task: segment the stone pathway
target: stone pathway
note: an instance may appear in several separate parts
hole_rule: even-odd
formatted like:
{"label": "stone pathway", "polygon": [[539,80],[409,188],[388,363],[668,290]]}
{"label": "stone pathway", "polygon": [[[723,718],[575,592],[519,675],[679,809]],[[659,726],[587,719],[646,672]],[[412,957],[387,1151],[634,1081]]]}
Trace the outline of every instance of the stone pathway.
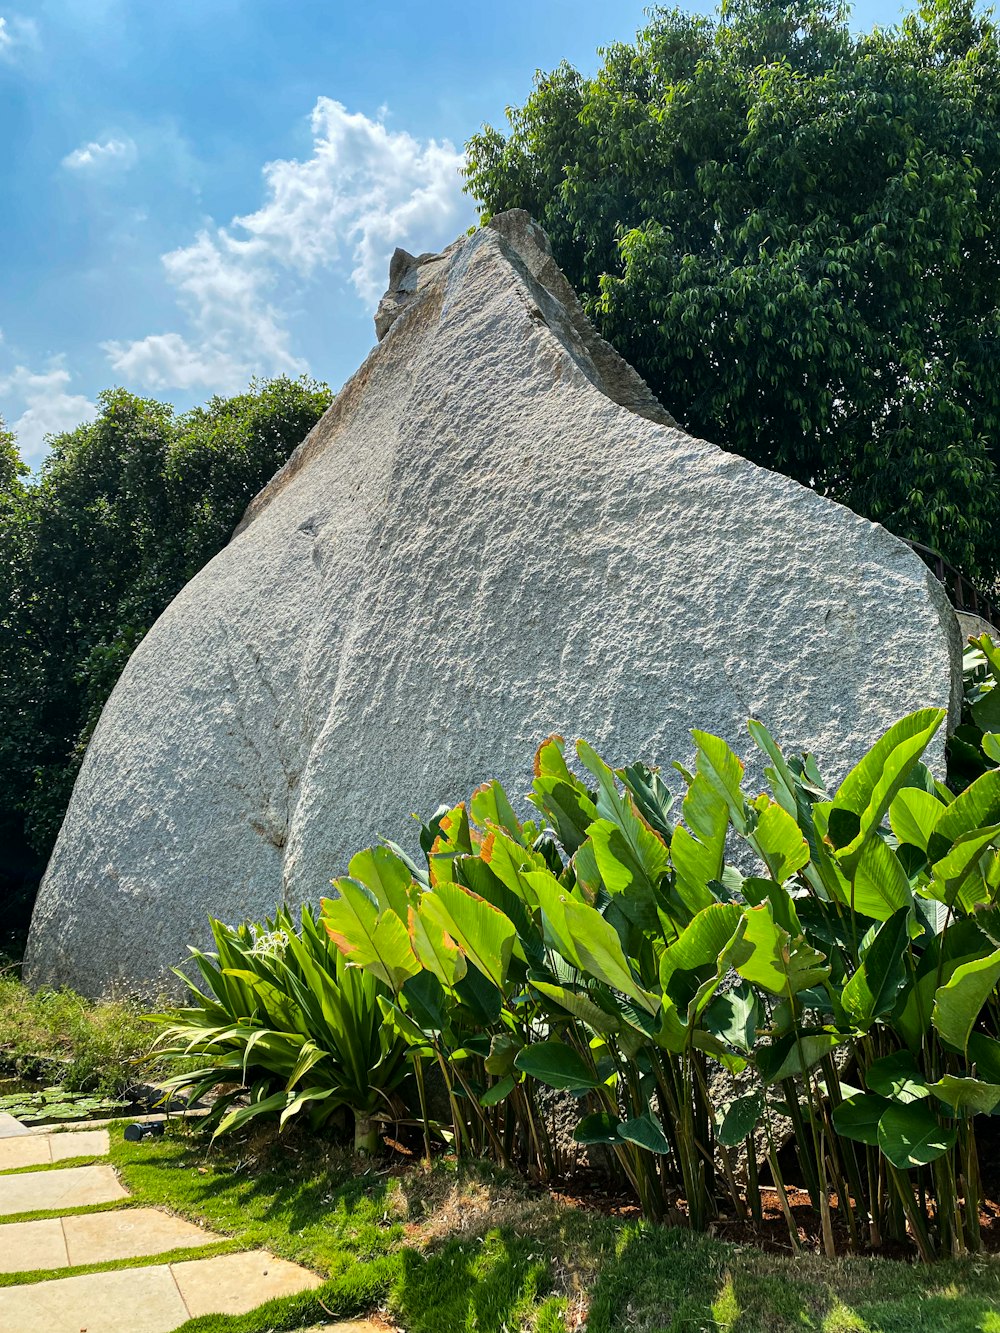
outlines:
{"label": "stone pathway", "polygon": [[[0,1333],[171,1333],[190,1318],[210,1314],[242,1314],[271,1299],[314,1288],[322,1283],[317,1274],[260,1250],[65,1277],[0,1288]],[[131,1258],[156,1256],[225,1239],[154,1208],[137,1207],[21,1221],[3,1219],[40,1210],[61,1211],[121,1200],[129,1197],[109,1164],[98,1164],[0,1175],[0,1273],[53,1270]],[[0,1134],[0,1173],[47,1166],[76,1156],[106,1156],[110,1147],[106,1129],[25,1135],[8,1128]],[[330,1326],[330,1333],[376,1333],[374,1325],[362,1322]]]}

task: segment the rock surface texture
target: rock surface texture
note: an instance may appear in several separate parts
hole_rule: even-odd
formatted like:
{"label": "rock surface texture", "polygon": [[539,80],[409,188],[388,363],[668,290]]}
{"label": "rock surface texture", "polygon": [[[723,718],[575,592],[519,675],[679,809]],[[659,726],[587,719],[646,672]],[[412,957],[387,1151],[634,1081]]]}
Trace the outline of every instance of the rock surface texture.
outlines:
{"label": "rock surface texture", "polygon": [[523,213],[509,213],[435,257],[397,254],[375,325],[382,340],[284,468],[253,502],[231,542],[175,599],[133,655],[94,733],[37,905],[27,957],[33,983],[68,983],[90,994],[121,987],[155,992],[190,944],[205,944],[207,913],[230,921],[267,914],[278,900],[317,900],[354,851],[383,835],[407,841],[410,811],[428,814],[496,775],[515,797],[527,789],[534,746],[550,731],[587,736],[612,762],[687,760],[692,725],[722,734],[747,754],[746,717],[761,717],[786,747],[815,751],[826,774],[838,781],[880,732],[908,709],[953,703],[959,637],[942,589],[915,554],[884,530],[788,480],[685,434],[587,321],[540,232]]}

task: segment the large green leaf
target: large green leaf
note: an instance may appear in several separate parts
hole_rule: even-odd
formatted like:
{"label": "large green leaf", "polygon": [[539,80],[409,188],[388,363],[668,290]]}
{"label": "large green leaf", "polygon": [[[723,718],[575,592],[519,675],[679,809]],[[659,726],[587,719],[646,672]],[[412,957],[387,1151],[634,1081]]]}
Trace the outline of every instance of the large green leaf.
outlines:
{"label": "large green leaf", "polygon": [[872,837],[864,845],[857,860],[851,885],[849,902],[857,912],[878,921],[886,921],[901,909],[910,905],[912,896],[907,876],[893,850],[879,837]]}
{"label": "large green leaf", "polygon": [[641,987],[635,979],[623,950],[617,930],[595,909],[567,895],[563,905],[565,926],[570,933],[581,967],[595,979],[626,995],[651,1013],[656,1013],[657,999]]}
{"label": "large green leaf", "polygon": [[619,1124],[617,1132],[620,1139],[633,1143],[647,1151],[660,1155],[668,1155],[671,1151],[671,1146],[660,1123],[650,1111],[641,1115],[627,1120]]}
{"label": "large green leaf", "polygon": [[807,1032],[801,1034],[791,1033],[768,1046],[759,1047],[756,1052],[756,1062],[759,1073],[766,1083],[780,1082],[791,1077],[804,1074],[844,1041],[838,1034],[826,1032]]}
{"label": "large green leaf", "polygon": [[963,1077],[945,1074],[936,1082],[928,1085],[930,1093],[958,1113],[970,1113],[974,1115],[991,1114],[1000,1106],[1000,1084],[988,1083],[972,1077]]}
{"label": "large green leaf", "polygon": [[933,862],[946,855],[954,842],[963,835],[985,827],[1000,823],[1000,769],[991,769],[979,777],[955,798],[940,817],[928,842],[928,857]]}
{"label": "large green leaf", "polygon": [[937,797],[922,789],[913,787],[903,787],[890,803],[889,812],[890,825],[899,843],[908,843],[926,851],[929,839],[941,815],[946,807]]}
{"label": "large green leaf", "polygon": [[749,1053],[755,1045],[758,1029],[762,1021],[762,1009],[755,990],[749,983],[741,982],[716,996],[705,1010],[702,1019],[703,1027],[722,1042]]}
{"label": "large green leaf", "polygon": [[964,963],[957,967],[948,981],[938,989],[935,995],[932,1013],[932,1023],[943,1040],[965,1053],[972,1029],[985,1003],[1000,979],[1000,949],[983,957]]}
{"label": "large green leaf", "polygon": [[621,1123],[618,1117],[608,1112],[598,1112],[584,1116],[577,1125],[573,1133],[574,1141],[583,1144],[597,1144],[612,1145],[620,1142],[618,1131]]}
{"label": "large green leaf", "polygon": [[859,1029],[866,1031],[877,1018],[891,1011],[906,980],[904,956],[909,940],[908,924],[910,912],[908,907],[903,907],[880,926],[857,969],[841,992],[841,1001],[843,1008]]}
{"label": "large green leaf", "polygon": [[501,991],[504,987],[516,933],[514,925],[504,913],[487,901],[457,883],[441,883],[422,897],[419,916],[425,916],[460,945],[470,962]]}
{"label": "large green leaf", "polygon": [[333,941],[352,964],[368,969],[394,991],[398,991],[406,979],[416,973],[420,966],[412,951],[406,927],[393,910],[380,913],[373,892],[351,879],[344,878],[333,881],[340,897],[322,900],[323,922]]}
{"label": "large green leaf", "polygon": [[[731,940],[743,916],[742,908],[737,903],[714,903],[700,911],[684,929],[676,941],[665,950],[660,959],[659,975],[661,987],[680,1002],[680,997],[671,991],[671,980],[675,973],[697,973],[704,969],[715,970],[720,957]],[[691,997],[684,995],[684,1003]],[[696,989],[701,979],[691,988]]]}
{"label": "large green leaf", "polygon": [[810,860],[809,846],[795,819],[778,804],[769,800],[766,796],[761,796],[754,803],[758,818],[751,840],[765,862],[772,877],[779,883],[783,883],[793,874],[804,867]]}
{"label": "large green leaf", "polygon": [[956,1129],[941,1126],[927,1103],[917,1102],[908,1104],[891,1104],[883,1114],[878,1127],[878,1144],[883,1154],[893,1165],[902,1170],[928,1164],[950,1151],[956,1141]]}
{"label": "large green leaf", "polygon": [[582,1091],[599,1087],[603,1081],[595,1075],[576,1051],[562,1042],[552,1040],[526,1046],[516,1055],[515,1064],[517,1069],[553,1088],[569,1091]]}
{"label": "large green leaf", "polygon": [[382,911],[392,909],[403,922],[407,921],[412,880],[409,869],[388,847],[380,846],[357,852],[349,863],[349,876],[367,886],[373,892]]}
{"label": "large green leaf", "polygon": [[744,979],[787,998],[816,985],[828,975],[830,970],[823,954],[813,948],[802,938],[793,940],[787,931],[774,921],[772,905],[768,902],[745,910],[747,924],[744,936],[734,955],[734,967]]}
{"label": "large green leaf", "polygon": [[581,784],[572,783],[554,775],[537,776],[533,783],[533,802],[546,816],[567,853],[572,856],[586,839],[587,830],[597,817],[597,808]]}
{"label": "large green leaf", "polygon": [[433,914],[425,911],[423,900],[416,909],[410,908],[408,923],[411,946],[421,965],[434,975],[442,985],[450,989],[465,976],[467,967],[466,957],[456,942]]}
{"label": "large green leaf", "polygon": [[547,998],[600,1034],[609,1035],[619,1031],[621,1027],[621,1018],[608,1013],[580,991],[558,984],[532,979],[531,984],[534,989]]}
{"label": "large green leaf", "polygon": [[739,833],[746,834],[748,827],[747,808],[741,787],[744,765],[723,739],[707,732],[692,730],[691,734],[696,746],[696,773],[703,776],[725,802],[733,824]]}
{"label": "large green leaf", "polygon": [[923,1099],[929,1095],[927,1082],[909,1051],[898,1051],[874,1061],[864,1074],[866,1087],[872,1092],[897,1102],[906,1103]]}
{"label": "large green leaf", "polygon": [[988,848],[995,845],[1000,837],[1000,823],[971,831],[958,837],[945,855],[935,862],[932,868],[934,881],[926,890],[928,894],[951,907],[957,904],[967,911],[973,911],[978,904],[988,902],[992,892],[979,871],[981,859]]}
{"label": "large green leaf", "polygon": [[490,825],[502,828],[511,838],[518,842],[523,842],[521,828],[508,798],[500,782],[495,779],[481,785],[472,795],[470,802],[470,811],[472,818],[481,829],[486,829]]}
{"label": "large green leaf", "polygon": [[762,1093],[756,1092],[738,1097],[731,1102],[719,1108],[715,1115],[716,1137],[719,1143],[726,1147],[732,1147],[744,1142],[757,1126],[764,1112],[764,1098]]}
{"label": "large green leaf", "polygon": [[891,1104],[885,1097],[866,1093],[858,1093],[842,1100],[832,1111],[833,1124],[838,1134],[846,1138],[878,1147],[878,1127],[882,1117]]}
{"label": "large green leaf", "polygon": [[848,874],[852,872],[865,842],[878,829],[889,806],[929,742],[944,720],[947,711],[939,708],[919,710],[900,720],[887,731],[846,777],[834,797],[828,830],[837,850],[838,858]]}

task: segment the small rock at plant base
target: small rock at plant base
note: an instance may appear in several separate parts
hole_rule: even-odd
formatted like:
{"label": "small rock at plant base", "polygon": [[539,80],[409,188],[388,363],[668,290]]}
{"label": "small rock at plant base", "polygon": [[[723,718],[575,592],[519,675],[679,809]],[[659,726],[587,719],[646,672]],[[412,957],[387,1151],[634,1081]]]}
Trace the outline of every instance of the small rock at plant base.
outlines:
{"label": "small rock at plant base", "polygon": [[266,916],[278,901],[318,900],[354,851],[382,837],[408,839],[411,810],[427,815],[496,776],[516,799],[528,789],[535,745],[551,731],[588,738],[611,763],[689,761],[691,726],[716,732],[748,756],[747,716],[759,717],[787,750],[810,749],[830,781],[839,781],[888,724],[915,707],[954,706],[959,676],[959,635],[942,587],[903,541],[802,486],[684,433],[630,367],[593,331],[541,232],[523,212],[506,213],[437,256],[396,253],[376,324],[381,341],[286,465],[253,501],[232,540],[179,594],[134,652],[97,725],[37,901],[26,966],[33,984],[67,983],[91,995],[122,988],[161,992],[189,944],[206,945],[208,914],[230,922]]}

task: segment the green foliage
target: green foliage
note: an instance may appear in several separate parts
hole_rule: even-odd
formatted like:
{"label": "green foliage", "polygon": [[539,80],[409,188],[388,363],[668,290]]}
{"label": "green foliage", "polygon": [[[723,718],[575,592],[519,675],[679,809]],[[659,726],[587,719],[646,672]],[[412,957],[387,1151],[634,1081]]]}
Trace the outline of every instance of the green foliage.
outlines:
{"label": "green foliage", "polygon": [[[136,1004],[115,1000],[91,1002],[67,989],[56,991],[32,991],[10,975],[0,976],[0,1068],[13,1074],[57,1080],[65,1091],[117,1096],[141,1081],[140,1063],[148,1054],[152,1038]],[[155,1077],[159,1070],[154,1066],[143,1075]]]}
{"label": "green foliage", "polygon": [[331,399],[325,385],[283,378],[252,384],[247,393],[177,416],[170,406],[116,389],[102,394],[97,420],[56,438],[39,478],[26,483],[10,437],[0,429],[0,716],[0,836],[11,864],[0,869],[22,900],[21,915],[30,907],[30,885],[58,832],[86,744],[111,689],[142,636],[176,593],[226,542],[247,505],[309,431]]}
{"label": "green foliage", "polygon": [[983,1333],[994,1325],[1000,1305],[1000,1266],[987,1260],[946,1262],[930,1267],[868,1257],[831,1262],[810,1254],[787,1256],[669,1227],[656,1227],[562,1204],[528,1184],[476,1162],[436,1161],[431,1170],[363,1171],[348,1153],[306,1132],[265,1139],[262,1132],[218,1140],[207,1153],[203,1139],[176,1130],[153,1142],[129,1143],[112,1127],[112,1161],[137,1205],[165,1208],[233,1239],[238,1249],[262,1248],[310,1267],[327,1280],[321,1288],[241,1316],[204,1316],[183,1327],[186,1333],[262,1333],[311,1327],[380,1310],[408,1333],[530,1329],[559,1333],[585,1325],[591,1332],[728,1330],[732,1333],[942,1333]]}
{"label": "green foliage", "polygon": [[[609,1150],[650,1218],[665,1217],[680,1194],[693,1227],[708,1227],[726,1194],[737,1216],[761,1216],[758,1164],[783,1188],[774,1118],[791,1117],[799,1171],[821,1220],[826,1251],[834,1252],[833,1197],[854,1245],[912,1239],[924,1257],[979,1248],[976,1118],[1000,1106],[1000,769],[989,768],[958,798],[932,778],[921,757],[945,718],[943,710],[926,709],[895,723],[829,795],[811,758],[785,756],[759,721],[750,730],[767,761],[768,794],[748,795],[741,761],[721,738],[695,731],[696,761],[676,824],[665,787],[641,765],[615,772],[582,740],[576,746],[587,780],[570,771],[560,737],[547,738],[536,753],[532,800],[540,818],[520,824],[499,785],[493,782],[425,828],[426,875],[388,849],[356,856],[322,911],[330,936],[349,962],[387,987],[382,1009],[408,1048],[419,1086],[425,1062],[434,1061],[448,1089],[451,1124],[424,1123],[464,1156],[489,1156],[551,1178],[565,1166],[542,1109],[544,1087],[573,1094],[578,1108],[577,1141]],[[748,845],[743,871],[722,862],[721,850],[733,835]],[[722,1074],[741,1075],[740,1095],[718,1104]],[[741,1144],[750,1164],[746,1180],[738,1182],[731,1150]],[[642,814],[656,790],[656,826]]]}
{"label": "green foliage", "polygon": [[197,1098],[213,1089],[219,1091],[207,1123],[221,1134],[259,1116],[278,1118],[281,1126],[304,1111],[312,1127],[322,1126],[345,1107],[354,1113],[356,1145],[368,1151],[375,1146],[375,1121],[398,1119],[403,1106],[398,1094],[407,1072],[403,1043],[383,1022],[379,999],[384,988],[370,971],[349,967],[313,912],[305,907],[299,930],[284,909],[264,924],[244,924],[234,929],[213,920],[214,954],[191,950],[204,990],[178,970],[194,997],[193,1005],[154,1016],[165,1027],[154,1048],[158,1059],[181,1062],[184,1069],[164,1081],[163,1088]]}
{"label": "green foliage", "polygon": [[508,110],[508,133],[487,127],[468,142],[469,184],[485,218],[506,208],[524,207],[547,229],[556,255],[596,324],[689,430],[819,489],[901,534],[935,547],[971,576],[993,582],[1000,571],[1000,536],[994,518],[1000,493],[1000,309],[997,298],[1000,269],[1000,40],[990,9],[977,14],[972,0],[938,0],[892,27],[855,35],[847,27],[847,8],[830,0],[736,0],[715,19],[658,8],[632,44],[613,44],[590,79],[565,64],[539,77],[525,105]]}

